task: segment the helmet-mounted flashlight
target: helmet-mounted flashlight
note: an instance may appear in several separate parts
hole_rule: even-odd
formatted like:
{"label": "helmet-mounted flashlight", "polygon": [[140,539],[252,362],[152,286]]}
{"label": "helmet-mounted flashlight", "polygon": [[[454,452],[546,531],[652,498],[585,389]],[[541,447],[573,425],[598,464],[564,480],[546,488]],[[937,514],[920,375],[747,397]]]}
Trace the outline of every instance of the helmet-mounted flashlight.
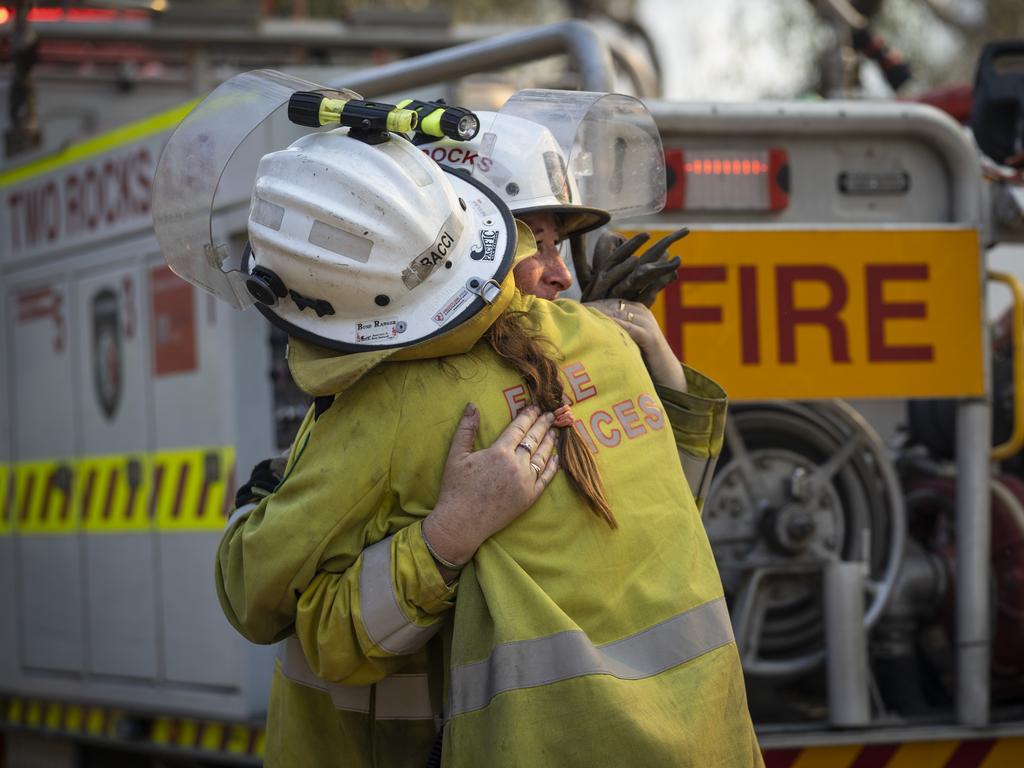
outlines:
{"label": "helmet-mounted flashlight", "polygon": [[416,111],[388,104],[357,99],[329,98],[318,92],[301,91],[293,94],[289,99],[288,114],[290,120],[299,125],[316,128],[335,123],[341,126],[368,132],[388,131],[405,133],[416,129],[419,117]]}
{"label": "helmet-mounted flashlight", "polygon": [[293,94],[289,99],[288,114],[290,120],[299,125],[316,128],[335,123],[358,132],[357,138],[376,141],[386,140],[385,132],[409,133],[414,132],[420,136],[436,138],[446,137],[459,141],[470,141],[478,134],[480,126],[479,118],[468,109],[446,105],[443,101],[428,102],[409,99],[394,105],[357,99],[330,98],[319,92],[301,91]]}
{"label": "helmet-mounted flashlight", "polygon": [[442,101],[428,102],[417,100],[408,100],[398,103],[398,107],[415,111],[419,117],[417,133],[437,138],[446,137],[459,141],[470,141],[478,134],[480,126],[479,118],[468,109],[447,105]]}

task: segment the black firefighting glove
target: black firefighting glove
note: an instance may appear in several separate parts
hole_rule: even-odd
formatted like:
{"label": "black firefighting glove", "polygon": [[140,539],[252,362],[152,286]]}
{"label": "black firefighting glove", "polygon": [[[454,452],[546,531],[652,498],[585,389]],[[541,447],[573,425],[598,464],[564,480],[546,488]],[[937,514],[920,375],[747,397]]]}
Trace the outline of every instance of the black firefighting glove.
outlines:
{"label": "black firefighting glove", "polygon": [[280,482],[284,467],[279,457],[264,460],[255,465],[248,481],[238,489],[235,498],[235,509],[249,504],[259,503],[262,498],[271,494]]}
{"label": "black firefighting glove", "polygon": [[[666,251],[671,245],[689,234],[689,229],[684,227],[663,238],[651,247],[639,258],[633,257],[636,252],[651,236],[647,233],[641,233],[628,240],[616,233],[606,232],[599,237],[594,249],[593,268],[589,267],[583,259],[574,259],[575,265],[582,289],[582,301],[586,302],[604,298],[618,298],[638,302],[650,307],[658,293],[677,278],[677,271],[681,261],[678,256],[666,257]],[[573,253],[584,250],[574,244]]]}

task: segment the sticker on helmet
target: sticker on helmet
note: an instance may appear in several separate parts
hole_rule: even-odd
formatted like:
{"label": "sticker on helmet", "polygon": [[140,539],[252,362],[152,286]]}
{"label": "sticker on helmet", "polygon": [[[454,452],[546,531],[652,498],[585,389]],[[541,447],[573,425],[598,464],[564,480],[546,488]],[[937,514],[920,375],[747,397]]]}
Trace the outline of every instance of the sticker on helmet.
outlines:
{"label": "sticker on helmet", "polygon": [[470,255],[471,259],[477,261],[481,260],[490,261],[494,261],[497,250],[499,237],[500,234],[498,230],[479,230],[479,246],[474,246],[471,250]]}
{"label": "sticker on helmet", "polygon": [[412,260],[409,265],[402,273],[402,280],[407,289],[411,290],[419,285],[450,258],[453,247],[458,240],[462,232],[462,223],[453,211],[441,228],[432,245]]}
{"label": "sticker on helmet", "polygon": [[357,321],[355,328],[355,338],[357,343],[373,343],[386,342],[396,338],[408,328],[406,322],[395,319],[377,319],[365,321]]}
{"label": "sticker on helmet", "polygon": [[490,157],[482,156],[477,152],[465,148],[461,146],[445,147],[422,148],[423,153],[439,164],[446,165],[461,165],[479,169],[485,173],[489,171],[493,162]]}
{"label": "sticker on helmet", "polygon": [[572,203],[570,189],[564,161],[558,153],[549,151],[543,153],[543,158],[551,192],[563,205]]}
{"label": "sticker on helmet", "polygon": [[450,298],[433,314],[432,319],[437,325],[442,327],[448,323],[450,319],[459,313],[475,296],[468,288],[462,288]]}
{"label": "sticker on helmet", "polygon": [[489,218],[494,212],[494,207],[492,203],[482,196],[469,200],[470,207],[472,207],[478,218],[484,220],[483,223],[487,226],[494,222]]}

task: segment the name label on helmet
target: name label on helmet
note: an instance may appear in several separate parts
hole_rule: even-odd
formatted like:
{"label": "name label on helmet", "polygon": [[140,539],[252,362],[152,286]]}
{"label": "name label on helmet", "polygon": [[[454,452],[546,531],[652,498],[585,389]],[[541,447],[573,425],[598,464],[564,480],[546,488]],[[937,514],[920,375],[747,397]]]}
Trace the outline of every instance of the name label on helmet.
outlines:
{"label": "name label on helmet", "polygon": [[411,290],[420,284],[436,270],[448,261],[454,246],[462,232],[462,223],[453,213],[441,228],[431,247],[416,257],[402,273],[402,280],[407,289]]}
{"label": "name label on helmet", "polygon": [[449,165],[464,165],[473,168],[479,167],[482,172],[487,173],[491,168],[493,163],[492,158],[482,155],[478,152],[467,149],[461,146],[453,147],[437,147],[421,149],[424,153],[438,164]]}

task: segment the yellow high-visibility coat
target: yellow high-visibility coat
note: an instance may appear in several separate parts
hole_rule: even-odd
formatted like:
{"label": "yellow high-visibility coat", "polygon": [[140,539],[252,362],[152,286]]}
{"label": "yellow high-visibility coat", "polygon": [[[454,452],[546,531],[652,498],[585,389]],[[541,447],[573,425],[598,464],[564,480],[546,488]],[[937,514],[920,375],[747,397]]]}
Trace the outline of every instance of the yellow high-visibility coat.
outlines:
{"label": "yellow high-visibility coat", "polygon": [[[220,544],[217,587],[228,619],[248,638],[261,644],[282,640],[268,715],[266,754],[267,765],[421,766],[426,762],[443,693],[444,766],[750,766],[763,764],[749,717],[739,661],[714,560],[676,451],[674,431],[691,429],[700,419],[669,421],[673,408],[658,396],[633,341],[611,321],[575,302],[516,297],[514,306],[559,351],[565,386],[580,431],[596,458],[619,529],[612,531],[588,509],[561,471],[531,510],[483,544],[454,587],[446,587],[422,541],[421,522],[436,502],[445,455],[467,401],[480,409],[479,445],[490,445],[526,400],[520,378],[482,342],[465,355],[381,365],[368,372],[351,358],[296,346],[291,363],[297,381],[312,393],[343,392],[318,418],[309,415],[296,440],[285,478],[275,492],[251,510],[240,510]],[[432,707],[427,646],[444,641],[443,680],[435,680]]]}

